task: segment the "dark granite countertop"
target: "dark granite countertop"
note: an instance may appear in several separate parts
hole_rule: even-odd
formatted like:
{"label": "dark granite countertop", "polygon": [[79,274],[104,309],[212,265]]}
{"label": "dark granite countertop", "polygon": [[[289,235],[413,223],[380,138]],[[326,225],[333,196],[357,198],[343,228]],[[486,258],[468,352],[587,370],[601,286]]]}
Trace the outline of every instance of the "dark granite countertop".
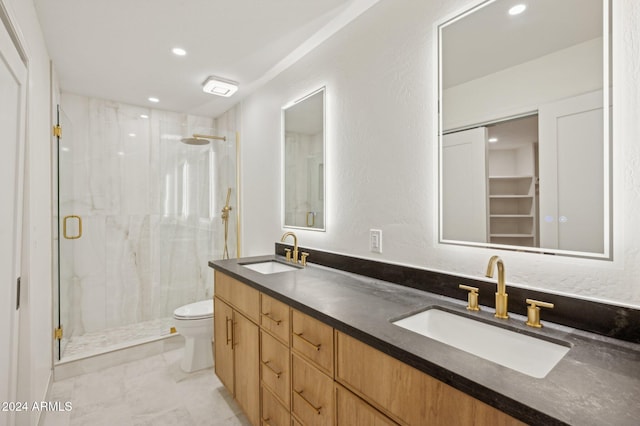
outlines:
{"label": "dark granite countertop", "polygon": [[[640,418],[640,345],[610,338],[546,322],[542,312],[543,329],[534,329],[523,324],[526,318],[511,313],[508,320],[495,319],[491,308],[484,307],[480,312],[469,312],[462,301],[330,268],[310,264],[302,270],[263,275],[241,265],[277,258],[272,255],[249,258],[212,261],[208,265],[253,287],[370,345],[383,352],[529,424],[616,425],[637,425]],[[545,378],[537,379],[475,356],[434,340],[393,325],[390,321],[435,306],[519,332],[568,343],[572,348]]]}

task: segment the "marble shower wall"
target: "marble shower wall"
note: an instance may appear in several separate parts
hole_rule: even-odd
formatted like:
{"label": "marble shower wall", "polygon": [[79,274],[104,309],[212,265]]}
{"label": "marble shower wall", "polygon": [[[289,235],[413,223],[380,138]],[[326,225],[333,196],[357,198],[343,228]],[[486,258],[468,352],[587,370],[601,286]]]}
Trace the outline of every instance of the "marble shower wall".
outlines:
{"label": "marble shower wall", "polygon": [[[222,257],[223,228],[220,213],[229,185],[235,189],[235,149],[233,141],[216,143],[204,146],[190,146],[180,143],[180,138],[195,133],[215,134],[213,119],[131,106],[104,100],[63,93],[61,105],[68,118],[71,136],[62,139],[61,166],[61,216],[76,215],[82,217],[82,238],[74,240],[61,239],[61,314],[66,337],[169,316],[179,306],[213,296],[213,278],[206,261]],[[235,232],[235,223],[229,229]],[[235,254],[235,245],[229,252]]]}
{"label": "marble shower wall", "polygon": [[308,134],[293,132],[285,132],[285,162],[286,166],[285,173],[286,194],[294,194],[285,200],[285,221],[286,225],[306,226],[308,212],[315,212],[315,227],[324,228],[324,174],[323,133]]}

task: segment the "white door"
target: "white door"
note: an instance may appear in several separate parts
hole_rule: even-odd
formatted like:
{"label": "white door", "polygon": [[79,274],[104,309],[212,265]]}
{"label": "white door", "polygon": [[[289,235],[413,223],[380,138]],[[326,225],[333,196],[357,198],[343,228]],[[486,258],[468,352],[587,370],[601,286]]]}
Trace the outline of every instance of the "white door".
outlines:
{"label": "white door", "polygon": [[[0,129],[2,130],[0,164],[0,323],[0,401],[15,401],[17,377],[17,333],[18,325],[17,302],[18,290],[17,281],[20,274],[22,215],[22,202],[24,163],[26,95],[26,68],[5,27],[0,20]],[[11,424],[12,418],[5,413],[0,413],[0,426]]]}
{"label": "white door", "polygon": [[539,110],[539,141],[540,243],[541,247],[593,253],[605,253],[605,233],[604,214],[605,210],[604,163],[605,144],[602,90],[541,106]]}
{"label": "white door", "polygon": [[442,198],[441,222],[442,226],[442,238],[446,240],[480,242],[487,242],[487,147],[486,143],[487,135],[486,126],[444,135],[442,153],[442,186],[441,190]]}

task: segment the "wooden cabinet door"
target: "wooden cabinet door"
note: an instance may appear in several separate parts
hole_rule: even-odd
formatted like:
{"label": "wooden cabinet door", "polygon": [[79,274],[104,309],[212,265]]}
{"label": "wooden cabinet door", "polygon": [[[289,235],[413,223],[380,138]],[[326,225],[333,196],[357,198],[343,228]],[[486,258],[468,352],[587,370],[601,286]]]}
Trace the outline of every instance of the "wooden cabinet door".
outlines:
{"label": "wooden cabinet door", "polygon": [[233,310],[225,303],[216,297],[214,299],[214,352],[215,372],[225,387],[229,390],[231,394],[234,394],[234,371],[233,348]]}
{"label": "wooden cabinet door", "polygon": [[237,312],[234,312],[233,326],[234,326],[233,334],[235,374],[235,397],[239,404],[243,409],[247,417],[253,425],[258,425],[260,420],[259,369],[259,331],[258,326],[254,324],[247,318]]}
{"label": "wooden cabinet door", "polygon": [[336,422],[337,426],[395,426],[397,424],[385,416],[358,397],[340,385],[336,385]]}

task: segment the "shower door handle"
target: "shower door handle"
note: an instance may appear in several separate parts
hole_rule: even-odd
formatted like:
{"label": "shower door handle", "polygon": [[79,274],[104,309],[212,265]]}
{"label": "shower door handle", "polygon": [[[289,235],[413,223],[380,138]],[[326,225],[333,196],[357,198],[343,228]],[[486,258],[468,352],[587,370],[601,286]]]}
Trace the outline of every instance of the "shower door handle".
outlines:
{"label": "shower door handle", "polygon": [[[65,239],[77,239],[81,238],[82,234],[82,220],[80,216],[74,215],[69,215],[64,217],[63,222],[63,234]],[[70,219],[77,219],[78,223],[78,231],[76,235],[71,235],[73,236],[68,235],[67,230],[67,224]]]}
{"label": "shower door handle", "polygon": [[306,215],[306,223],[308,227],[313,227],[315,224],[315,219],[316,213],[312,211],[308,211]]}

